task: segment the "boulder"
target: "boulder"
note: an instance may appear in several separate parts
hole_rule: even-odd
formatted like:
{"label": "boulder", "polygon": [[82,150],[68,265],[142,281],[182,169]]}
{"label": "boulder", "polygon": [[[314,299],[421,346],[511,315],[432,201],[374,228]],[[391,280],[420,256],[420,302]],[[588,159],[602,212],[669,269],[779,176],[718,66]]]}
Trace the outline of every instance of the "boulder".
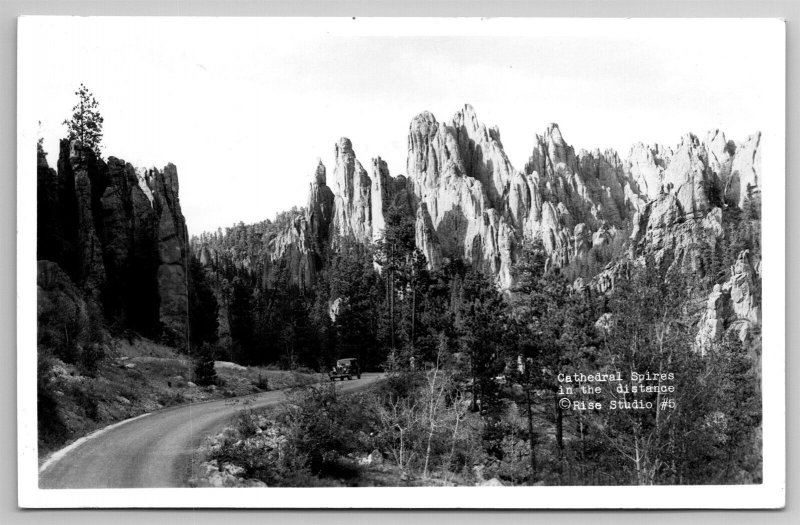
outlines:
{"label": "boulder", "polygon": [[499,487],[504,486],[502,482],[499,479],[495,478],[491,478],[491,479],[480,482],[476,484],[476,486],[487,487]]}

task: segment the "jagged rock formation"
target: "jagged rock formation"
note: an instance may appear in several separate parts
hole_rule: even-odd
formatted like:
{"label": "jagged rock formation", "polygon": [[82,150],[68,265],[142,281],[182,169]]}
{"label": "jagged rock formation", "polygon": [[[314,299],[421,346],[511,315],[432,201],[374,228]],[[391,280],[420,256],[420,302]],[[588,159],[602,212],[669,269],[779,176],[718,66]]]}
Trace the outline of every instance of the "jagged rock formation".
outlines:
{"label": "jagged rock formation", "polygon": [[179,187],[176,167],[170,162],[161,173],[153,169],[153,203],[159,217],[157,241],[159,266],[157,272],[158,291],[160,300],[159,309],[159,318],[163,329],[176,342],[175,346],[183,346],[179,343],[185,338],[188,315],[188,234],[184,218],[181,212],[178,196]]}
{"label": "jagged rock formation", "polygon": [[499,276],[501,280],[510,277],[511,249],[509,224],[498,207],[506,194],[511,171],[510,164],[504,154],[496,130],[489,132],[483,125],[479,125],[471,107],[467,106],[457,113],[449,124],[438,123],[432,114],[424,112],[413,119],[409,131],[407,173],[413,182],[416,201],[424,210],[415,218],[422,223],[417,227],[418,235],[417,242],[430,262],[460,257]]}
{"label": "jagged rock formation", "polygon": [[372,191],[371,195],[372,205],[372,238],[373,242],[381,238],[386,225],[385,217],[389,210],[393,206],[402,213],[409,216],[413,216],[415,206],[414,201],[413,186],[408,178],[402,175],[392,177],[385,161],[378,157],[373,162]]}
{"label": "jagged rock formation", "polygon": [[[696,258],[696,253],[691,249],[701,241],[714,243],[714,239],[722,236],[721,219],[721,207],[729,206],[742,208],[759,194],[758,182],[760,169],[760,155],[753,152],[760,140],[760,133],[749,137],[740,149],[726,140],[719,132],[711,132],[709,143],[701,143],[694,135],[686,135],[675,152],[661,148],[650,148],[639,145],[633,147],[631,158],[639,159],[631,167],[631,174],[647,186],[647,202],[640,206],[633,220],[632,240],[639,252],[646,250],[655,253],[658,261],[668,254],[672,254],[671,260],[680,264],[695,264],[689,258]],[[743,195],[740,181],[742,172],[747,174]]]}
{"label": "jagged rock formation", "polygon": [[330,237],[330,227],[334,214],[334,204],[335,198],[333,193],[330,188],[326,185],[326,168],[320,160],[313,176],[310,187],[307,210],[307,217],[310,228],[310,232],[315,248],[318,253],[323,253],[327,248]]}
{"label": "jagged rock formation", "polygon": [[[378,240],[386,223],[386,213],[392,207],[416,222],[416,243],[434,269],[451,259],[460,259],[495,275],[501,287],[510,288],[513,280],[511,269],[524,243],[540,239],[554,264],[562,266],[588,258],[590,253],[630,239],[629,263],[645,255],[653,255],[659,263],[679,266],[696,265],[698,241],[713,243],[722,234],[720,209],[727,206],[743,207],[758,195],[760,176],[760,134],[754,135],[738,145],[716,130],[709,133],[704,142],[687,133],[676,148],[635,144],[624,161],[615,151],[574,151],[556,124],[550,124],[542,135],[537,135],[531,155],[521,172],[514,169],[504,152],[499,131],[480,123],[473,108],[466,104],[448,122],[440,122],[428,111],[414,117],[409,125],[406,175],[391,176],[383,159],[372,159],[370,175],[357,158],[351,141],[342,137],[335,146],[334,188],[326,186],[325,168],[320,161],[312,180],[307,209],[300,214],[304,217],[276,234],[266,257],[274,263],[286,257],[292,283],[309,285],[327,250],[343,235],[365,243]],[[604,291],[625,268],[614,262],[589,283]],[[197,248],[202,259],[209,256]]]}
{"label": "jagged rock formation", "polygon": [[335,148],[335,162],[334,177],[336,186],[335,197],[335,205],[334,228],[340,236],[353,236],[357,241],[370,243],[372,239],[372,219],[371,190],[372,182],[366,171],[356,157],[349,139],[341,138]]}
{"label": "jagged rock formation", "polygon": [[733,333],[742,343],[747,343],[759,333],[761,324],[760,275],[757,270],[759,264],[754,266],[748,251],[742,251],[730,271],[730,278],[722,284],[715,285],[707,300],[706,307],[701,318],[695,344],[699,351],[705,352],[713,342],[720,341],[726,333]]}
{"label": "jagged rock formation", "polygon": [[170,164],[162,170],[139,170],[119,159],[110,156],[106,163],[77,142],[61,141],[57,173],[48,167],[44,151],[38,153],[39,193],[39,242],[37,258],[57,263],[84,294],[88,301],[102,308],[109,320],[151,336],[158,336],[177,347],[185,346],[188,323],[188,280],[187,273],[188,235],[178,196],[179,191],[176,167]]}
{"label": "jagged rock formation", "polygon": [[[406,175],[391,176],[388,165],[379,157],[363,164],[357,158],[351,142],[343,137],[335,146],[333,187],[328,187],[325,167],[320,161],[312,175],[307,206],[244,233],[259,239],[242,254],[234,243],[215,241],[213,250],[202,237],[193,248],[203,265],[217,264],[223,258],[264,277],[267,286],[278,278],[305,289],[312,286],[329,253],[345,235],[363,244],[380,240],[391,209],[415,224],[415,241],[433,270],[456,259],[493,274],[504,290],[513,287],[512,267],[525,244],[539,240],[549,254],[549,265],[587,269],[572,287],[578,290],[590,287],[603,294],[651,260],[665,272],[682,271],[719,283],[693,319],[698,320],[696,347],[701,353],[727,333],[734,333],[758,356],[760,352],[760,264],[742,251],[726,278],[720,280],[721,260],[730,261],[742,248],[734,249],[729,238],[743,220],[758,232],[757,210],[760,206],[760,133],[736,144],[716,129],[702,139],[686,133],[675,148],[635,143],[624,160],[616,151],[576,151],[565,139],[558,125],[550,124],[535,140],[531,155],[522,170],[515,170],[505,154],[498,130],[481,124],[472,107],[466,105],[447,122],[440,122],[430,112],[421,112],[409,124]],[[244,232],[233,229],[230,236],[241,237]],[[52,176],[40,169],[40,178]],[[221,313],[227,305],[220,297]]]}
{"label": "jagged rock formation", "polygon": [[278,272],[284,271],[287,278],[301,288],[305,288],[313,284],[318,264],[314,244],[315,239],[312,234],[309,222],[305,216],[299,214],[291,221],[290,226],[271,239],[269,246],[269,257],[266,269],[266,279],[268,283],[278,276]]}

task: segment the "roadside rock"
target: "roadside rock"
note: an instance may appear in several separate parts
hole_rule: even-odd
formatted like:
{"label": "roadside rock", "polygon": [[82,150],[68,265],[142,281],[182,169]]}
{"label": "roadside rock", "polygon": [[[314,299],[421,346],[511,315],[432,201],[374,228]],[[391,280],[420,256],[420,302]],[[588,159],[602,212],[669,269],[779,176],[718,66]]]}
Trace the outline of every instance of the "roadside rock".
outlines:
{"label": "roadside rock", "polygon": [[248,367],[239,364],[227,361],[215,361],[214,366],[221,369],[244,370]]}
{"label": "roadside rock", "polygon": [[380,466],[384,463],[384,459],[381,453],[376,449],[366,456],[358,461],[359,464],[364,465]]}
{"label": "roadside rock", "polygon": [[500,480],[496,478],[491,478],[491,479],[477,483],[476,486],[489,487],[497,487],[504,486],[502,482],[500,482]]}
{"label": "roadside rock", "polygon": [[258,480],[246,479],[240,476],[244,473],[244,468],[227,463],[222,463],[221,469],[216,460],[205,462],[200,465],[198,475],[190,480],[190,485],[197,487],[229,488],[240,487],[266,487],[266,484]]}

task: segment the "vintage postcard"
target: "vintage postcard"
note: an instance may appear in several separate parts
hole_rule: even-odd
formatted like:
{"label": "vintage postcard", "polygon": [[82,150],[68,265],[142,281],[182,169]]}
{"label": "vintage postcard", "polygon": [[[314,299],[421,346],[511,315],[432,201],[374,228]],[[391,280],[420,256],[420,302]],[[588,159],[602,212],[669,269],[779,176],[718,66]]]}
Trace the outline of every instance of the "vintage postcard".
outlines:
{"label": "vintage postcard", "polygon": [[785,30],[783,21],[763,19],[576,19],[21,17],[18,28],[18,330],[19,504],[24,507],[518,508],[779,508],[785,501],[784,372],[784,170]]}

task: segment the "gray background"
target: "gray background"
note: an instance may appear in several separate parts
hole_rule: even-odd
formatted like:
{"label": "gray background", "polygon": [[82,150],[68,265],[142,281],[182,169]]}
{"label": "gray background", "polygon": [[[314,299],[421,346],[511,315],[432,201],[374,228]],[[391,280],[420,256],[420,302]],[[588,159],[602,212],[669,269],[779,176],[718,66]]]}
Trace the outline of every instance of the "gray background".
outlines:
{"label": "gray background", "polygon": [[[0,345],[6,358],[0,361],[0,422],[0,497],[0,523],[96,524],[113,522],[158,524],[163,523],[303,523],[356,524],[377,523],[431,523],[456,520],[460,523],[508,523],[588,520],[592,523],[635,523],[702,522],[706,525],[721,523],[791,523],[800,518],[800,501],[796,487],[798,459],[792,438],[797,432],[798,383],[792,379],[800,369],[794,349],[799,333],[797,320],[797,275],[795,261],[800,259],[797,229],[800,210],[790,205],[800,199],[800,185],[791,170],[800,160],[796,148],[800,123],[797,114],[798,73],[797,68],[800,2],[789,0],[664,0],[650,1],[612,0],[543,0],[531,3],[520,0],[417,0],[402,2],[395,0],[331,1],[319,0],[215,0],[59,0],[0,0],[0,252]],[[787,452],[787,508],[783,511],[748,511],[728,512],[706,511],[572,511],[480,512],[314,511],[130,510],[23,511],[17,508],[16,417],[16,275],[15,271],[16,171],[16,17],[25,14],[78,15],[255,16],[503,16],[618,17],[777,17],[787,20],[786,246],[787,266],[786,284]],[[731,71],[734,78],[745,71]],[[733,68],[747,65],[731,63]]]}

